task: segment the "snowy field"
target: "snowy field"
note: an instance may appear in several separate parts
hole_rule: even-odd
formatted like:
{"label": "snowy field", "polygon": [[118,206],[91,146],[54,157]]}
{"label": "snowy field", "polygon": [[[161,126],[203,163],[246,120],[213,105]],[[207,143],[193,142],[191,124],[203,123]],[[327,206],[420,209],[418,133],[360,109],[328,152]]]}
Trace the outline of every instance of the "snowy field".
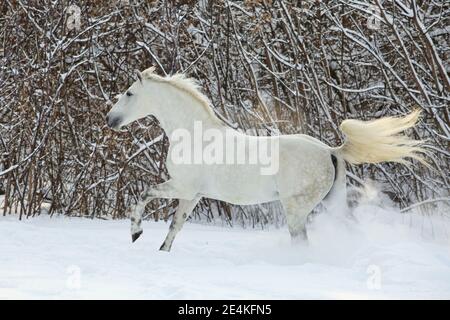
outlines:
{"label": "snowy field", "polygon": [[168,223],[145,222],[143,236],[133,245],[130,240],[128,221],[109,221],[59,217],[55,218],[41,217],[20,222],[14,217],[0,217],[0,298],[41,299],[88,299],[95,298],[120,299],[296,299],[309,298],[330,299],[429,298],[450,299],[450,218],[441,216],[433,218],[403,214],[365,204],[354,211],[359,223],[352,222],[327,214],[318,215],[309,226],[310,244],[306,246],[292,246],[286,229],[259,230],[208,226],[189,222],[178,236],[170,253],[157,251],[168,229]]}

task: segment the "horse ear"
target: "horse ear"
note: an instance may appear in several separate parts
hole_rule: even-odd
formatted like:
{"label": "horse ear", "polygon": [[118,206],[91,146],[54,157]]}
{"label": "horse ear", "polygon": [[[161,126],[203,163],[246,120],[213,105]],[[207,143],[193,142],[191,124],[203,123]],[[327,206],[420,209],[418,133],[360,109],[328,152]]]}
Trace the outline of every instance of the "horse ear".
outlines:
{"label": "horse ear", "polygon": [[152,66],[148,68],[141,73],[144,75],[144,76],[153,74],[156,68],[155,66]]}
{"label": "horse ear", "polygon": [[141,85],[143,81],[142,74],[139,72],[141,71],[135,70],[135,73],[137,77],[141,83]]}
{"label": "horse ear", "polygon": [[143,72],[154,73],[156,68],[155,66],[154,66],[152,66],[148,68]]}

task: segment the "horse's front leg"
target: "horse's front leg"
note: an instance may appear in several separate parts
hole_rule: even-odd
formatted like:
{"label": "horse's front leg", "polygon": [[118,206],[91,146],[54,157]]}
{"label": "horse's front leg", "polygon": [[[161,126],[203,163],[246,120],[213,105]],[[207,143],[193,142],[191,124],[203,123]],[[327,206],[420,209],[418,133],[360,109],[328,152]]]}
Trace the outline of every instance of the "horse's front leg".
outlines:
{"label": "horse's front leg", "polygon": [[132,242],[135,242],[143,232],[142,225],[142,215],[144,211],[147,202],[141,200],[134,206],[130,207],[130,211],[129,214],[131,222],[131,232]]}
{"label": "horse's front leg", "polygon": [[170,251],[171,247],[176,235],[181,229],[184,223],[187,219],[197,204],[201,197],[197,197],[192,200],[187,200],[179,199],[179,204],[177,209],[174,215],[167,235],[165,240],[159,250],[166,251]]}
{"label": "horse's front leg", "polygon": [[172,180],[170,180],[161,184],[147,188],[144,192],[141,193],[139,201],[135,206],[130,207],[130,211],[129,214],[131,222],[131,232],[132,242],[135,242],[140,236],[143,232],[142,223],[142,216],[145,209],[146,204],[152,200],[156,198],[177,198],[179,194],[178,190]]}

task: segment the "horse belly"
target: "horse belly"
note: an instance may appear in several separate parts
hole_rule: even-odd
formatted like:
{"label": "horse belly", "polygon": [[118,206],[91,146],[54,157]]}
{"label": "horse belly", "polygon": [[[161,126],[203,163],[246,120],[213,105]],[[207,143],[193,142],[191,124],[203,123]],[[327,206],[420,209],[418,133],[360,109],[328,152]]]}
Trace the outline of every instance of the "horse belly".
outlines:
{"label": "horse belly", "polygon": [[212,168],[207,176],[211,178],[205,183],[201,193],[206,197],[227,202],[232,204],[241,205],[249,205],[256,204],[278,200],[278,191],[276,187],[275,176],[271,175],[262,175],[258,166],[240,165],[225,165]]}

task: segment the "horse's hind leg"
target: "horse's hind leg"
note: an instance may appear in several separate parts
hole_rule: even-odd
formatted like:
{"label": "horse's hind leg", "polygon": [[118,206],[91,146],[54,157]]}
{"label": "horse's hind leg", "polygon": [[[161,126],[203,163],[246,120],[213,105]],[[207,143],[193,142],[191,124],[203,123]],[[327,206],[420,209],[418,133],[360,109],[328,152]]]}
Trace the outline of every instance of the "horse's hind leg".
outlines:
{"label": "horse's hind leg", "polygon": [[202,197],[197,197],[192,200],[187,200],[179,199],[179,204],[177,209],[174,215],[167,235],[165,240],[160,248],[160,250],[166,251],[170,251],[171,247],[176,235],[181,229],[183,225],[200,199]]}
{"label": "horse's hind leg", "polygon": [[347,203],[346,175],[346,169],[345,162],[341,157],[337,158],[337,163],[335,176],[335,180],[332,187],[328,193],[322,201],[326,209],[331,212],[334,212],[350,214],[350,212]]}
{"label": "horse's hind leg", "polygon": [[282,204],[285,212],[289,230],[291,238],[294,243],[299,242],[307,242],[307,233],[306,228],[307,218],[309,214],[314,208],[320,200],[312,199],[309,197],[302,195],[297,195],[287,198],[281,199]]}

